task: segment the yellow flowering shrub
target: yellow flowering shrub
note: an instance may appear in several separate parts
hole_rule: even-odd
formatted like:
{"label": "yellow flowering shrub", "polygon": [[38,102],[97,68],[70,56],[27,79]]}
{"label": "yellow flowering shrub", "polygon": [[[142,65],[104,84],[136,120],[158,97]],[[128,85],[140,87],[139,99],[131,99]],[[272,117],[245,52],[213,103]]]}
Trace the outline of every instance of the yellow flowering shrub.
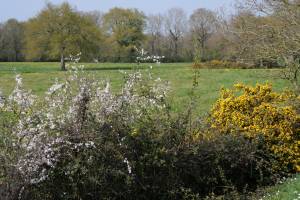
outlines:
{"label": "yellow flowering shrub", "polygon": [[212,110],[210,121],[212,127],[218,129],[221,133],[228,134],[232,134],[237,132],[236,129],[243,133],[247,138],[254,138],[262,134],[267,146],[278,158],[282,165],[281,167],[288,167],[296,171],[300,171],[300,132],[299,127],[300,121],[300,117],[296,106],[299,102],[299,98],[287,93],[277,93],[272,91],[272,86],[268,84],[263,85],[258,84],[254,87],[246,86],[242,84],[236,84],[234,90],[222,89],[220,98],[213,107]]}

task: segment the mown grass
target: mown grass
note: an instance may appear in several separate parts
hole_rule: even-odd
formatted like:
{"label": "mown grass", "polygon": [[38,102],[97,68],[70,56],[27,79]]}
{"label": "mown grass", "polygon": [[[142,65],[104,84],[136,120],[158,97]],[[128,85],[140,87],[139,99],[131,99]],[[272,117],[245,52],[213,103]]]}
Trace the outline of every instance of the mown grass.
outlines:
{"label": "mown grass", "polygon": [[[199,86],[195,89],[193,98],[197,101],[197,112],[202,113],[206,112],[217,98],[221,87],[232,87],[234,83],[242,82],[242,83],[254,85],[257,83],[263,83],[268,82],[273,84],[275,90],[282,90],[290,86],[287,81],[278,78],[279,69],[200,69],[198,78]],[[53,83],[55,79],[62,80],[66,76],[65,72],[60,71],[59,63],[39,63],[21,62],[19,63],[0,63],[0,88],[6,96],[11,92],[15,84],[14,80],[15,74],[21,74],[24,80],[24,85],[38,96],[42,96]],[[193,77],[194,71],[191,63],[173,63],[171,64],[163,64],[159,65],[153,64],[143,64],[139,67],[142,71],[149,70],[149,65],[153,66],[152,71],[155,76],[169,82],[171,87],[170,98],[174,111],[184,110],[188,102],[190,101],[193,82]],[[121,86],[123,82],[123,75],[119,70],[130,72],[136,64],[128,63],[97,63],[89,64],[84,64],[86,72],[100,79],[110,80],[114,89],[117,91]]]}
{"label": "mown grass", "polygon": [[292,178],[290,178],[275,186],[269,188],[264,191],[264,196],[260,199],[265,200],[299,200],[300,198],[300,173]]}

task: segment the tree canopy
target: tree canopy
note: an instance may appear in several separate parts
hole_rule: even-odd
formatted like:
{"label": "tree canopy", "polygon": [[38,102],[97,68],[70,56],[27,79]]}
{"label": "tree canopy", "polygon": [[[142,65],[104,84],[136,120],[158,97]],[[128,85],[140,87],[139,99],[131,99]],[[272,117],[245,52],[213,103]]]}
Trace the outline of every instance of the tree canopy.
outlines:
{"label": "tree canopy", "polygon": [[22,23],[18,22],[16,19],[10,19],[1,27],[0,25],[0,60],[5,61],[20,61],[23,57],[23,55],[21,51],[23,47],[23,41],[22,43],[23,33],[24,27]]}
{"label": "tree canopy", "polygon": [[[106,12],[97,11],[83,12],[76,9],[67,3],[56,5],[49,3],[33,18],[25,22],[19,22],[13,19],[0,23],[0,61],[23,61],[24,59],[36,61],[56,61],[61,60],[62,69],[65,69],[64,64],[68,56],[81,53],[81,57],[84,61],[115,62],[132,62],[136,56],[135,47],[142,48],[156,56],[164,56],[164,62],[193,61],[196,55],[203,61],[221,60],[243,62],[256,66],[286,66],[278,64],[278,60],[286,62],[292,62],[300,57],[299,41],[300,13],[299,0],[288,1],[284,0],[236,0],[241,2],[236,8],[235,15],[222,14],[222,10],[214,11],[203,8],[196,8],[189,17],[182,8],[172,8],[163,13],[151,14],[147,15],[136,9],[114,8]],[[295,72],[300,71],[296,68]]]}
{"label": "tree canopy", "polygon": [[60,57],[61,61],[61,69],[65,71],[65,63],[66,57],[70,54],[75,54],[82,53],[83,58],[88,57],[93,57],[93,55],[97,53],[102,36],[100,29],[96,25],[91,17],[79,13],[67,3],[64,3],[58,6],[49,4],[35,17],[29,20],[26,24],[25,34],[26,54],[26,58],[32,60],[42,60],[45,58],[52,58],[54,59]]}
{"label": "tree canopy", "polygon": [[112,45],[112,50],[110,53],[116,56],[117,61],[120,61],[123,57],[128,57],[129,61],[131,61],[132,53],[134,53],[134,47],[141,47],[142,43],[145,38],[144,32],[145,25],[146,23],[144,14],[136,9],[130,9],[114,8],[104,15],[104,28],[106,32],[108,39],[107,41],[109,45]]}

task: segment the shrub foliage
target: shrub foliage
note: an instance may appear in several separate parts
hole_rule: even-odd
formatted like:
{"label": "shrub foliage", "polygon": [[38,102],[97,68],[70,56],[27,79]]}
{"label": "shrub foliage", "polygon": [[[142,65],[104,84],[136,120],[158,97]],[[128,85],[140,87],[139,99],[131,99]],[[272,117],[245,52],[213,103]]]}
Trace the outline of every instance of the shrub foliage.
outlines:
{"label": "shrub foliage", "polygon": [[[277,93],[273,91],[271,85],[267,84],[263,85],[258,84],[256,87],[251,87],[240,84],[235,85],[235,90],[229,90],[223,89],[220,98],[212,109],[211,120],[212,127],[216,128],[225,134],[231,134],[238,130],[244,133],[245,136],[249,138],[255,138],[257,135],[262,134],[268,147],[278,158],[281,162],[279,167],[287,167],[288,170],[293,170],[300,171],[300,147],[299,149],[300,139],[299,131],[300,116],[295,105],[300,100],[291,94],[283,93]],[[235,92],[241,92],[238,94]]]}
{"label": "shrub foliage", "polygon": [[[125,83],[120,92],[115,93],[111,92],[109,83],[96,80],[84,74],[84,71],[74,70],[64,83],[57,82],[49,89],[44,98],[39,99],[23,88],[21,76],[16,76],[16,88],[8,98],[0,97],[0,198],[4,200],[17,199],[31,200],[38,199],[195,199],[201,199],[208,195],[219,195],[251,191],[262,185],[266,185],[276,181],[277,173],[272,166],[279,166],[278,162],[286,162],[294,167],[298,149],[293,144],[298,141],[294,132],[298,116],[292,107],[277,105],[277,100],[283,96],[272,92],[270,86],[259,86],[252,88],[241,86],[245,91],[244,97],[234,96],[233,92],[225,91],[213,109],[212,116],[212,126],[207,129],[201,121],[191,119],[190,109],[184,113],[172,113],[167,99],[168,85],[159,79],[154,79],[150,72],[125,74]],[[286,130],[291,138],[283,137]],[[273,120],[268,122],[260,119]],[[285,155],[292,157],[281,157]]]}

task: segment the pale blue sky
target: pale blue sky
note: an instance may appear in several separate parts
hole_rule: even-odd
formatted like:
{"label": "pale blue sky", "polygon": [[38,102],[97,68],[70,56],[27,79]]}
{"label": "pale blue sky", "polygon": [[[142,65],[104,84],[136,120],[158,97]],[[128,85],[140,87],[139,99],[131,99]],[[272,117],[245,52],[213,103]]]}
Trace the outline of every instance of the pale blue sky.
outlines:
{"label": "pale blue sky", "polygon": [[[170,8],[174,7],[178,7],[182,8],[187,11],[188,14],[192,13],[193,10],[200,7],[203,7],[215,10],[221,7],[227,7],[227,10],[231,10],[233,0],[66,0],[74,6],[79,10],[86,11],[99,10],[104,11],[108,11],[110,8],[115,7],[137,8],[148,14],[151,13],[155,13],[164,12]],[[15,18],[22,21],[34,16],[44,7],[46,2],[51,2],[55,4],[67,1],[65,0],[6,0],[1,0],[0,9],[0,21],[2,22],[10,18]]]}

